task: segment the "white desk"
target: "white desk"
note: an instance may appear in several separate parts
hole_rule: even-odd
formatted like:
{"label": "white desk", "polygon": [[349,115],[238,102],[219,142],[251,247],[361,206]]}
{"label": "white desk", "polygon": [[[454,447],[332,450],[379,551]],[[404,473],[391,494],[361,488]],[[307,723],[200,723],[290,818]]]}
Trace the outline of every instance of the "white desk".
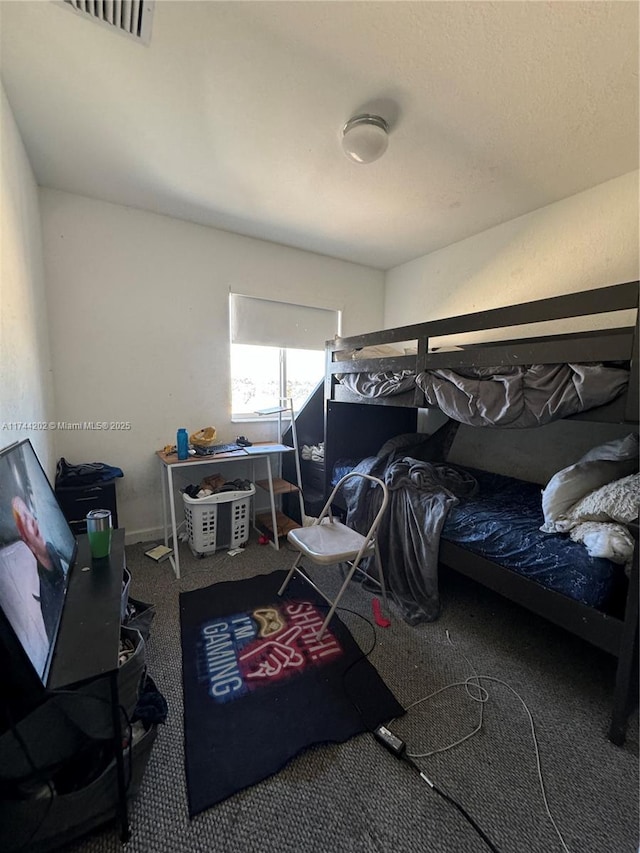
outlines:
{"label": "white desk", "polygon": [[[156,451],[161,467],[164,544],[173,548],[173,554],[170,558],[176,577],[180,579],[180,568],[173,473],[174,468],[204,466],[214,466],[229,462],[251,463],[251,480],[255,481],[254,472],[254,462],[262,458],[266,461],[270,502],[271,518],[274,532],[271,544],[275,549],[279,549],[276,502],[271,460],[274,456],[278,457],[284,452],[293,452],[294,448],[277,444],[256,444],[244,450],[210,456],[190,456],[185,460],[178,460],[176,452],[167,454],[163,451]],[[170,511],[167,518],[167,507]]]}

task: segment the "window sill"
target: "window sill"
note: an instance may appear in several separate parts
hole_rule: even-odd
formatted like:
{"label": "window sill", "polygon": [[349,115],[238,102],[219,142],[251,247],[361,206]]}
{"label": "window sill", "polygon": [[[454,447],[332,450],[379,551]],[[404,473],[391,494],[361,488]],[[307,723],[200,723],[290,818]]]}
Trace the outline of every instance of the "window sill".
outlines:
{"label": "window sill", "polygon": [[264,423],[277,422],[278,419],[276,415],[263,416],[253,415],[249,415],[245,416],[241,415],[231,415],[231,423]]}

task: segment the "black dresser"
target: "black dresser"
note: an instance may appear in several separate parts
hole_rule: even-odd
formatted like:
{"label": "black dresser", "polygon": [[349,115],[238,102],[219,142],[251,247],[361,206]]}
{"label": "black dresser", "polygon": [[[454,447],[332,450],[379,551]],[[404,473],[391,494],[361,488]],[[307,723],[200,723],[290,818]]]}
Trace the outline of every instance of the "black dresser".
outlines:
{"label": "black dresser", "polygon": [[82,486],[56,486],[55,493],[63,513],[75,535],[86,532],[86,514],[92,509],[109,509],[112,514],[112,524],[114,528],[119,527],[118,522],[116,492],[116,479]]}

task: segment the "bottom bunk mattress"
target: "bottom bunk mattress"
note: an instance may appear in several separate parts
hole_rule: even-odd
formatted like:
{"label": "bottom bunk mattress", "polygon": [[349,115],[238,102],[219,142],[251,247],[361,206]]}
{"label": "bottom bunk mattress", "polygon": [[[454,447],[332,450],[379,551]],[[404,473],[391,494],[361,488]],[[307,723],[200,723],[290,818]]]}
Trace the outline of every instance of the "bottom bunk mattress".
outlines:
{"label": "bottom bunk mattress", "polygon": [[477,479],[478,492],[471,497],[465,498],[450,509],[440,537],[468,550],[584,604],[599,609],[606,608],[623,573],[623,568],[605,559],[591,557],[582,543],[573,542],[566,534],[546,534],[539,529],[544,522],[540,485],[497,474],[471,469],[465,469]]}
{"label": "bottom bunk mattress", "polygon": [[[623,567],[606,559],[591,557],[583,545],[570,539],[568,534],[544,534],[540,529],[544,521],[540,485],[506,476],[458,466],[450,466],[472,475],[477,480],[478,488],[474,496],[461,498],[458,503],[450,507],[440,536],[446,540],[585,605],[601,610],[609,610],[625,581]],[[340,459],[334,467],[331,480],[333,486],[346,474],[358,466],[359,460]]]}

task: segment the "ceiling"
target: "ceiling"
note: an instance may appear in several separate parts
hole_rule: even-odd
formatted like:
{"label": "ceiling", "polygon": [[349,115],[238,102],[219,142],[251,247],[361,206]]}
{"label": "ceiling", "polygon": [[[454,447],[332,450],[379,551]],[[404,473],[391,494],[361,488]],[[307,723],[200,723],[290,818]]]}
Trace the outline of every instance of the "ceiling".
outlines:
{"label": "ceiling", "polygon": [[[638,3],[632,2],[344,2],[209,1],[163,0],[156,3],[149,46],[144,46],[57,3],[1,1],[1,74],[38,183],[384,269],[389,268],[638,168]],[[391,123],[389,150],[380,160],[364,166],[350,162],[340,150],[340,130],[351,115],[376,111]]]}

